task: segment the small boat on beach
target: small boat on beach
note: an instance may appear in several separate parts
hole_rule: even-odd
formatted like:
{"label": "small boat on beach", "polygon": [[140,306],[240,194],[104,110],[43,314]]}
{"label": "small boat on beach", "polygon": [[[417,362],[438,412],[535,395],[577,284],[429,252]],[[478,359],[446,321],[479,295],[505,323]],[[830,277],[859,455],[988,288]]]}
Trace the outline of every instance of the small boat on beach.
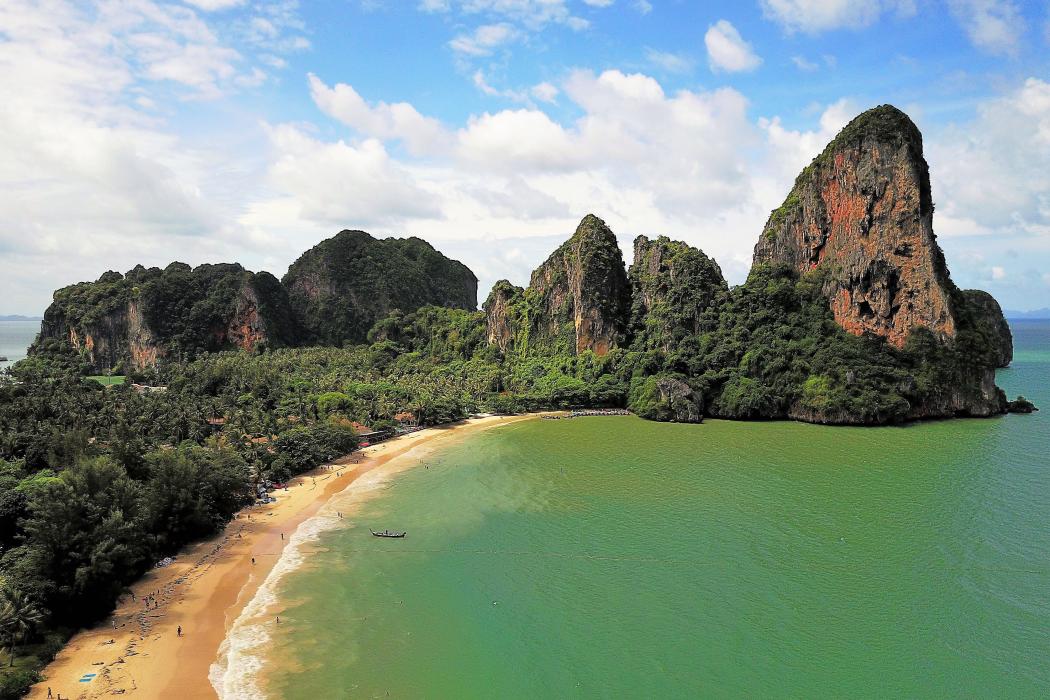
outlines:
{"label": "small boat on beach", "polygon": [[377,532],[370,529],[371,534],[376,537],[391,538],[403,538],[408,534],[404,531],[397,531],[385,530]]}

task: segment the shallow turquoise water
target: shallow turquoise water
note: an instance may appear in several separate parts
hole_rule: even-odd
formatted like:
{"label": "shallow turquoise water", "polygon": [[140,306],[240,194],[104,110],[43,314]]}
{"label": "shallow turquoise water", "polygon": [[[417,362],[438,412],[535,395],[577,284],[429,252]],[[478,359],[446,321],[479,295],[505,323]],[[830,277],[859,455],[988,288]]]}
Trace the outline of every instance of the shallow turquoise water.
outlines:
{"label": "shallow turquoise water", "polygon": [[[655,424],[628,417],[524,422],[480,433],[435,455],[428,468],[402,473],[342,529],[324,533],[307,567],[284,580],[280,625],[267,674],[274,697],[521,698],[552,697],[1050,697],[1050,410],[1031,416],[937,422],[898,428],[830,428],[792,423],[709,422],[698,426]],[[1030,323],[1016,326],[1017,357],[998,379],[1011,396],[1021,392],[1050,409],[1050,324]],[[367,526],[409,530],[404,541],[376,540]]]}

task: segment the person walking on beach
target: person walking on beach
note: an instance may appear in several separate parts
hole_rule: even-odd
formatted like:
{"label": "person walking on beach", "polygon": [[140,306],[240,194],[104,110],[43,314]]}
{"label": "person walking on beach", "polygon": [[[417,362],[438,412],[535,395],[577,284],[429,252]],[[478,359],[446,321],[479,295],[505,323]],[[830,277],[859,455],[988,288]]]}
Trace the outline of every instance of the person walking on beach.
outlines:
{"label": "person walking on beach", "polygon": [[47,690],[47,698],[50,699],[53,697],[51,687],[48,687]]}
{"label": "person walking on beach", "polygon": [[254,557],[252,557],[251,560],[252,565],[255,565],[256,561]]}
{"label": "person walking on beach", "polygon": [[177,628],[177,636],[180,637],[182,636],[182,629],[180,624]]}

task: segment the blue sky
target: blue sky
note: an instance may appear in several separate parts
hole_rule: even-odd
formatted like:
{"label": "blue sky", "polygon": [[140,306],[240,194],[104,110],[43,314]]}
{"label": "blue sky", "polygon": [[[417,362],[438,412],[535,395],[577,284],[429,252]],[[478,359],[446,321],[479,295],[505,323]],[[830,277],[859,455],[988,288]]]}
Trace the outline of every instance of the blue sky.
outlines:
{"label": "blue sky", "polygon": [[234,0],[6,0],[0,7],[0,85],[7,97],[0,124],[0,313],[41,313],[54,288],[136,265],[233,261],[280,276],[301,251],[344,228],[361,228],[378,235],[419,235],[476,270],[482,300],[496,278],[520,283],[588,211],[602,216],[619,235],[628,263],[633,236],[665,234],[698,245],[718,260],[732,283],[745,279],[753,245],[769,212],[783,200],[796,174],[853,115],[886,101],[906,110],[923,130],[937,208],[934,224],[957,284],[988,289],[1009,309],[1050,307],[1050,3],[1013,0],[746,0],[730,3],[665,0],[279,0],[257,3]]}

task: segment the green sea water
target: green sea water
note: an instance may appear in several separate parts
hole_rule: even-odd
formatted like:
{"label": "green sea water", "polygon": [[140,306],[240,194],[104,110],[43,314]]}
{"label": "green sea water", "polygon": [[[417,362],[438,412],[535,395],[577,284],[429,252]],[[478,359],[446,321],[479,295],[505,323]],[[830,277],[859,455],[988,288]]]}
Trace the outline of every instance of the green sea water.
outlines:
{"label": "green sea water", "polygon": [[[303,566],[283,579],[279,592],[280,618],[263,671],[268,695],[292,700],[321,698],[1050,697],[1050,410],[1030,416],[935,422],[892,428],[831,428],[787,422],[755,423],[711,421],[695,426],[650,423],[631,417],[527,421],[478,433],[427,458],[428,466],[399,474],[342,527],[323,533]],[[1011,396],[1021,392],[1050,409],[1050,323],[1015,324],[1016,360],[998,379]],[[407,529],[402,541],[371,538],[367,527]]]}

